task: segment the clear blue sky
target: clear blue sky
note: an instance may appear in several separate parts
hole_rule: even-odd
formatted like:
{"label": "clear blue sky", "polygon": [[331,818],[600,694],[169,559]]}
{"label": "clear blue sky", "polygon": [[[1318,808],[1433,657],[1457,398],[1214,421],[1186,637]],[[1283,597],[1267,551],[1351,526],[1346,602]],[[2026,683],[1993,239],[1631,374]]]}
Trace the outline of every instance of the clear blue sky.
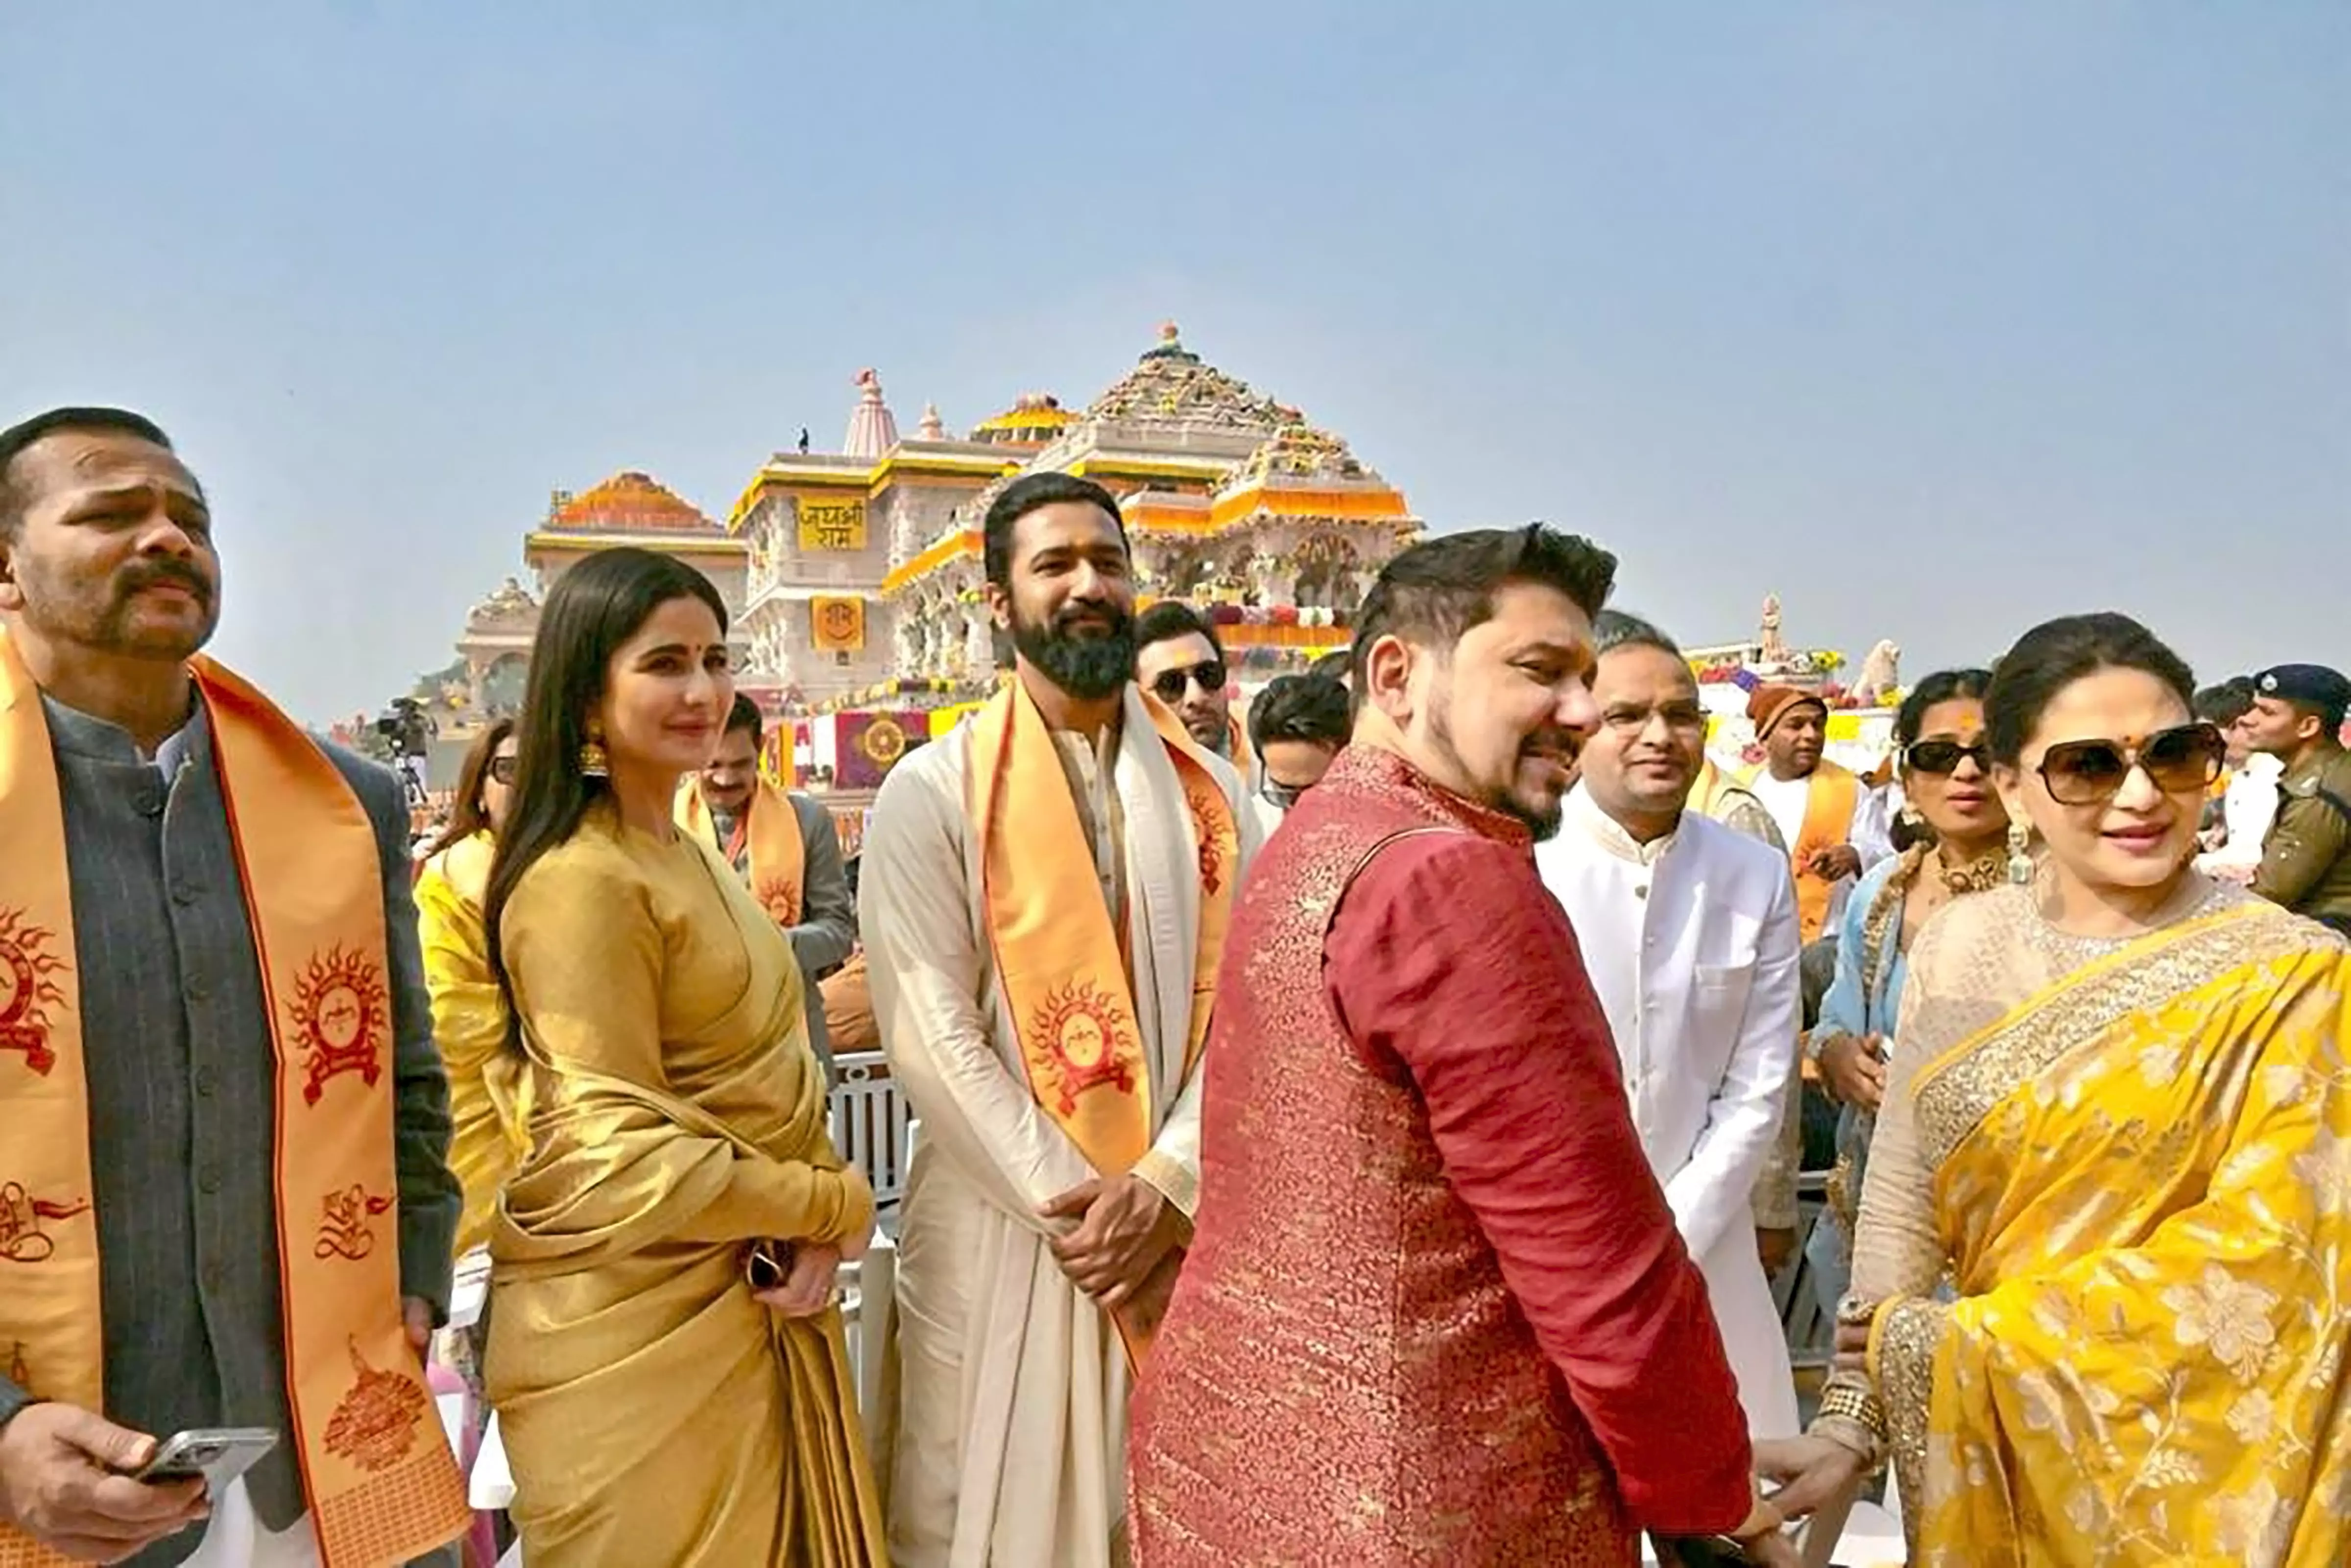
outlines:
{"label": "clear blue sky", "polygon": [[2142,614],[2213,678],[2269,660],[2351,655],[2351,8],[2331,0],[2225,4],[1188,4],[1179,6],[436,0],[119,5],[0,6],[0,421],[61,401],[120,401],[162,419],[215,494],[228,587],[220,651],[313,720],[372,706],[446,659],[465,608],[509,572],[550,491],[643,466],[720,515],[763,456],[808,427],[837,444],[861,365],[877,366],[905,428],[930,398],[959,429],[1032,387],[1087,399],[1175,316],[1196,350],[1348,436],[1439,528],[1546,517],[1603,538],[1625,558],[1622,597],[1692,642],[1748,636],[1766,591],[1783,595],[1790,638],[1861,653],[1880,635],[1902,641],[1907,671],[1984,658],[2044,614],[2113,605]]}

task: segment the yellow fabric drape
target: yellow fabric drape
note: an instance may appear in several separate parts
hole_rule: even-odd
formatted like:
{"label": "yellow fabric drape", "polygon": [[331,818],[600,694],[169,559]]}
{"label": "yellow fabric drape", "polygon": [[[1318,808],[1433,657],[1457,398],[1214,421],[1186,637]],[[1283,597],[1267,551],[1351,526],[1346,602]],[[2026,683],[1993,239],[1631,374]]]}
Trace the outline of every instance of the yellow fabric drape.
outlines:
{"label": "yellow fabric drape", "polygon": [[839,1315],[784,1320],[755,1301],[742,1275],[744,1249],[755,1239],[832,1242],[871,1223],[872,1195],[830,1145],[823,1077],[806,1041],[800,983],[788,942],[714,852],[686,838],[663,843],[598,813],[524,876],[503,918],[502,937],[528,1051],[540,1079],[531,1159],[510,1179],[491,1240],[494,1266],[488,1385],[518,1485],[514,1514],[533,1568],[705,1563],[760,1568],[859,1568],[885,1562],[882,1514],[859,1423]]}
{"label": "yellow fabric drape", "polygon": [[2335,1568],[2351,1537],[2351,1406],[2345,1383],[2351,1313],[2351,956],[2316,927],[2255,903],[2156,933],[2072,975],[1922,1069],[1915,1099],[1921,1145],[1935,1168],[1935,1210],[1957,1278],[1955,1304],[1902,1299],[1879,1313],[1871,1369],[1891,1416],[1919,1562],[1926,1564],[2264,1563]]}
{"label": "yellow fabric drape", "polygon": [[503,1183],[529,1154],[530,1079],[520,1059],[507,1047],[508,1012],[489,963],[482,905],[495,843],[484,831],[451,845],[427,862],[415,884],[421,944],[431,996],[435,1033],[448,1078],[453,1132],[448,1162],[464,1189],[464,1207],[455,1249],[460,1257],[486,1242]]}

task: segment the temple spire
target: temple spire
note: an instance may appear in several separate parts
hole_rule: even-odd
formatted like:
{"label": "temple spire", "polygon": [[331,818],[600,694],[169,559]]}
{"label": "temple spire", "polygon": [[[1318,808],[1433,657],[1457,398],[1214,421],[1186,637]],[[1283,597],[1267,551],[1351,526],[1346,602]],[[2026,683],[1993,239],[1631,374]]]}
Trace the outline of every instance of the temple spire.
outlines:
{"label": "temple spire", "polygon": [[862,391],[859,404],[853,411],[842,450],[849,456],[877,460],[899,443],[894,419],[884,402],[882,387],[875,371],[870,368],[861,371],[855,383]]}

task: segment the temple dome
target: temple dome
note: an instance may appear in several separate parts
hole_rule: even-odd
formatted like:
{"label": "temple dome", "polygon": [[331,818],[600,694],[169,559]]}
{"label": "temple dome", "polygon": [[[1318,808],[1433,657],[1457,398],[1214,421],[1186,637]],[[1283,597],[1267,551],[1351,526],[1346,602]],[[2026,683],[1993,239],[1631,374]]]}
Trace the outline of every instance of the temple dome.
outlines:
{"label": "temple dome", "polygon": [[1141,356],[1136,367],[1103,392],[1085,412],[1087,421],[1164,427],[1194,425],[1271,435],[1287,425],[1301,422],[1299,413],[1254,391],[1244,382],[1213,367],[1184,346],[1175,322],[1162,324],[1157,343]]}
{"label": "temple dome", "polygon": [[623,470],[582,493],[555,492],[551,498],[547,527],[552,530],[606,533],[721,532],[717,525],[695,507],[641,470]]}
{"label": "temple dome", "polygon": [[1033,392],[1021,393],[1010,408],[978,423],[971,432],[971,440],[995,444],[1043,446],[1076,421],[1078,416],[1048,392]]}

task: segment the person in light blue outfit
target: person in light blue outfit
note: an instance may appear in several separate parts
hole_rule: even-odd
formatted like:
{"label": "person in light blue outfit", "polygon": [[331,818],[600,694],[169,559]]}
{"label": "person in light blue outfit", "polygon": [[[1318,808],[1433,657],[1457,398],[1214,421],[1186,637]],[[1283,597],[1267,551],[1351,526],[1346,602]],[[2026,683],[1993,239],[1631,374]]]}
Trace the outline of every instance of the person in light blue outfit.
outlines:
{"label": "person in light blue outfit", "polygon": [[2011,858],[2026,846],[2010,841],[2008,817],[1991,784],[1980,701],[1991,677],[1982,670],[1956,670],[1928,675],[1900,704],[1895,728],[1906,808],[1896,832],[1900,852],[1863,875],[1844,907],[1837,930],[1835,974],[1805,1048],[1824,1089],[1841,1106],[1826,1213],[1807,1244],[1824,1302],[1842,1299],[1849,1281],[1855,1218],[1902,994],[1907,952],[1917,933],[1943,904],[2005,881]]}

